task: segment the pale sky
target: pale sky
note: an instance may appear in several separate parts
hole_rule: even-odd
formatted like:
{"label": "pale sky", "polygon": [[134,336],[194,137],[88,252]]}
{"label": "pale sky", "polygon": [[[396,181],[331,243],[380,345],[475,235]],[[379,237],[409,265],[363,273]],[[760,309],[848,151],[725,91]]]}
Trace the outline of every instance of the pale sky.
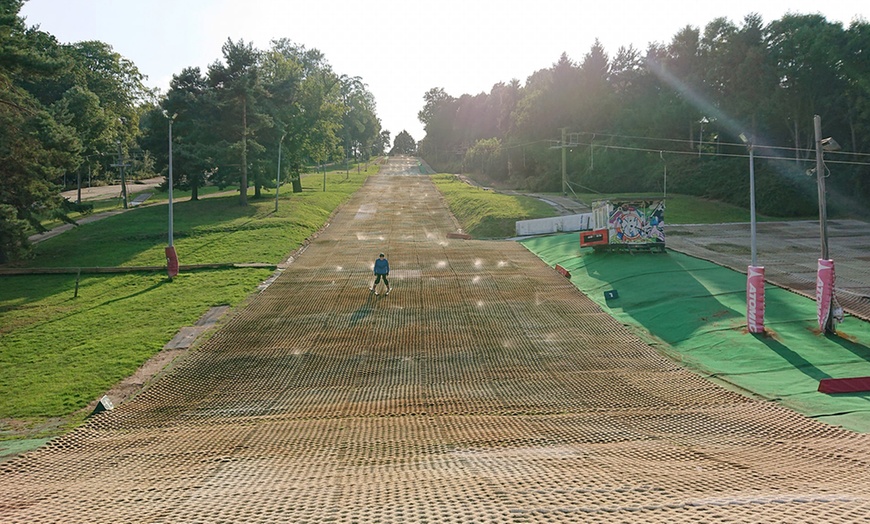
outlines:
{"label": "pale sky", "polygon": [[450,96],[488,92],[495,83],[518,79],[523,83],[534,71],[551,66],[563,52],[579,63],[598,37],[611,58],[620,46],[632,45],[643,52],[650,42],[667,43],[686,24],[702,29],[715,18],[725,17],[740,25],[745,15],[758,12],[766,24],[787,13],[820,14],[847,27],[856,16],[870,21],[867,0],[840,0],[833,2],[799,0],[659,1],[641,0],[545,0],[518,2],[514,0],[431,0],[425,3],[412,0],[304,0],[28,0],[21,12],[28,26],[37,25],[64,44],[95,39],[109,44],[148,77],[145,84],[167,91],[172,75],[191,65],[205,70],[210,63],[222,59],[221,47],[228,38],[252,43],[257,48],[266,50],[273,39],[287,37],[295,43],[320,50],[337,73],[360,77],[376,99],[378,116],[393,138],[404,128],[418,141],[425,135],[416,115],[423,105],[423,94],[432,87],[443,87]]}

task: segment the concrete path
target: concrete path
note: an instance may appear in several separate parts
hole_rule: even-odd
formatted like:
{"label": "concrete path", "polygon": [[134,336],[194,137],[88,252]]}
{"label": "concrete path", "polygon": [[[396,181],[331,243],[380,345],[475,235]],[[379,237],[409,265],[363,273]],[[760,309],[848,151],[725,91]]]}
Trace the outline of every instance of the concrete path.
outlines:
{"label": "concrete path", "polygon": [[[516,243],[447,239],[456,227],[437,190],[410,160],[394,159],[369,181],[281,276],[197,350],[192,352],[142,394],[39,450],[0,465],[0,522],[152,522],[308,522],[363,523],[449,522],[540,523],[567,522],[860,522],[870,514],[870,437],[813,421],[786,409],[729,392],[685,370],[630,334],[558,274]],[[392,268],[390,296],[370,294],[372,264],[379,251],[387,254]]]}

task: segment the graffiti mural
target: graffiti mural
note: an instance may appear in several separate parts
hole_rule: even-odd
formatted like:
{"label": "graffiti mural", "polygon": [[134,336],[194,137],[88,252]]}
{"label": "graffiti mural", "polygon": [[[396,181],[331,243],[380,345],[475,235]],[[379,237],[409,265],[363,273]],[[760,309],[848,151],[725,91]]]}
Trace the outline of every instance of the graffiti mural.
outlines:
{"label": "graffiti mural", "polygon": [[649,250],[653,252],[665,252],[664,217],[665,201],[637,199],[639,200],[607,200],[592,202],[592,229],[580,232],[580,247],[593,247],[596,251],[605,250]]}
{"label": "graffiti mural", "polygon": [[607,227],[609,231],[609,244],[639,244],[664,243],[665,239],[664,232],[664,203],[660,201],[632,201],[628,202],[615,202],[609,203],[609,215]]}
{"label": "graffiti mural", "polygon": [[607,227],[610,244],[649,244],[665,241],[665,207],[664,202],[657,200],[634,200],[630,201],[612,201],[596,202],[596,216],[603,218],[606,212],[607,220]]}

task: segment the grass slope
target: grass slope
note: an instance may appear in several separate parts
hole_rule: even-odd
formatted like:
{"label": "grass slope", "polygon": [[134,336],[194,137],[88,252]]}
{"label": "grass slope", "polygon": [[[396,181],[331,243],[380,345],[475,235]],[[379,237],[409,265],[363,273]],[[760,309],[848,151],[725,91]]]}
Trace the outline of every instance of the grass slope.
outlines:
{"label": "grass slope", "polygon": [[[0,286],[0,439],[21,436],[20,428],[37,428],[48,419],[61,418],[74,423],[86,414],[81,410],[163,348],[180,327],[194,323],[210,307],[223,304],[238,305],[272,272],[260,268],[184,272],[170,282],[163,273],[83,275],[79,284],[78,297],[74,298],[76,275],[3,276]],[[236,195],[175,203],[175,245],[182,264],[217,262],[279,262],[321,227],[336,208],[361,186],[367,176],[378,171],[373,163],[366,173],[336,171],[327,175],[327,192],[322,191],[322,174],[303,177],[303,193],[292,194],[288,186],[282,189],[278,213],[274,212],[274,193],[243,208]],[[166,205],[139,208],[79,227],[37,245],[35,258],[26,262],[25,267],[65,267],[163,265],[167,223]]]}
{"label": "grass slope", "polygon": [[464,231],[476,238],[502,238],[514,236],[516,230],[515,221],[554,216],[553,208],[548,204],[535,198],[511,196],[498,193],[469,185],[457,179],[452,175],[441,174],[431,177],[434,183],[444,196],[452,212],[462,225]]}
{"label": "grass slope", "polygon": [[[453,214],[459,221],[464,231],[476,238],[503,238],[515,236],[515,221],[556,216],[556,211],[548,204],[536,198],[502,194],[467,184],[448,174],[440,174],[432,177],[434,183],[444,196]],[[666,200],[665,224],[697,224],[750,222],[750,210],[729,204],[688,195],[670,194]],[[661,199],[662,195],[658,193],[618,194],[602,194],[585,193],[575,195],[577,200],[589,205],[598,200],[629,198]],[[758,215],[757,221],[783,220],[782,218]]]}

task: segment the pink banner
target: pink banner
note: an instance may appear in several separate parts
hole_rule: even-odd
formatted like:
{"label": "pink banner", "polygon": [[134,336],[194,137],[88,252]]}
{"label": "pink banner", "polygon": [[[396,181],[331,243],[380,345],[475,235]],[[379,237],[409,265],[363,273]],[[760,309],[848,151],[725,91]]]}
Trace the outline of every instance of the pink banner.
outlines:
{"label": "pink banner", "polygon": [[834,264],[833,260],[818,259],[818,265],[816,295],[819,328],[824,333],[830,322],[832,299],[835,274],[834,273]]}
{"label": "pink banner", "polygon": [[747,328],[750,333],[764,333],[764,312],[765,308],[764,297],[764,267],[748,266],[747,275]]}

